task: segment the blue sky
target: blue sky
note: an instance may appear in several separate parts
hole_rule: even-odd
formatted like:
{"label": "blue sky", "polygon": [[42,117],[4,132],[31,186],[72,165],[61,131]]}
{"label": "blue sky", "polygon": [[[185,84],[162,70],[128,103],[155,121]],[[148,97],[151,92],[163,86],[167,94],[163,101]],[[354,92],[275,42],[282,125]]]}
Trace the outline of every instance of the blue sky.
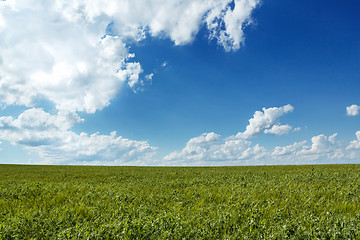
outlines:
{"label": "blue sky", "polygon": [[360,96],[360,54],[359,3],[350,0],[347,4],[336,1],[293,2],[264,0],[228,1],[196,1],[150,2],[134,1],[128,6],[123,1],[109,1],[108,6],[97,0],[85,2],[79,0],[60,3],[25,3],[21,1],[4,1],[0,3],[0,58],[0,93],[2,108],[0,115],[0,163],[68,164],[123,165],[243,165],[276,164],[355,163],[360,163]]}

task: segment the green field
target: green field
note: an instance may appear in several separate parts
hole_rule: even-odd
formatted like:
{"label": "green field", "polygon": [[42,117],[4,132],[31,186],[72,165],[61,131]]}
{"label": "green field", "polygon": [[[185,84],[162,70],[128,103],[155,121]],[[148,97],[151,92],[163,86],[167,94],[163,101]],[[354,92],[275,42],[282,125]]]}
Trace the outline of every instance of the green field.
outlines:
{"label": "green field", "polygon": [[257,167],[130,167],[39,166],[0,165],[0,239],[42,239],[46,238],[65,239],[255,239],[360,239],[360,165],[277,166]]}

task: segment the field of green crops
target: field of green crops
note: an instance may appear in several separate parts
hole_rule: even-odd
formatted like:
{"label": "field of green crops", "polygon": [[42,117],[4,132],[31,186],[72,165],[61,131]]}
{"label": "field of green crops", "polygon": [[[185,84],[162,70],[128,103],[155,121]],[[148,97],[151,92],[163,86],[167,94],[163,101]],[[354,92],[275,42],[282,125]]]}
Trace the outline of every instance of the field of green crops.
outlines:
{"label": "field of green crops", "polygon": [[279,166],[257,167],[203,167],[199,168],[157,167],[94,167],[72,166],[30,166],[0,165],[0,239],[47,239],[237,239],[360,239],[360,165]]}

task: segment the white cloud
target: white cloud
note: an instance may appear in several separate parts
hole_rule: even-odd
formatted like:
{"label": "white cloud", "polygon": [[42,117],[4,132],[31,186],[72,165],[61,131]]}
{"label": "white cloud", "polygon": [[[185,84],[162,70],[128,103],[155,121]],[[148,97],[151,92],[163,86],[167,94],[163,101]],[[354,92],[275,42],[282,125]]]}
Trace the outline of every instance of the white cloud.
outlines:
{"label": "white cloud", "polygon": [[119,165],[144,164],[155,154],[156,148],[151,146],[145,141],[135,141],[116,136],[116,132],[113,132],[109,135],[101,135],[97,133],[90,135],[83,133],[77,134],[69,130],[74,124],[82,121],[77,114],[60,112],[56,115],[52,115],[41,110],[43,109],[33,108],[27,110],[21,114],[15,119],[12,117],[0,117],[0,139],[9,141],[13,144],[22,145],[29,151],[37,152],[44,159],[44,163],[73,163],[88,164],[95,161],[99,164],[106,164]]}
{"label": "white cloud", "polygon": [[164,157],[163,162],[166,165],[213,165],[240,164],[246,160],[259,159],[267,154],[265,149],[258,145],[251,147],[251,142],[242,139],[222,140],[219,135],[212,133],[203,133],[201,136],[190,139],[187,143],[184,149],[179,152],[175,151]]}
{"label": "white cloud", "polygon": [[350,142],[350,143],[346,148],[346,149],[348,152],[349,158],[352,159],[359,160],[360,158],[360,131],[358,131],[354,134],[356,135],[356,139]]}
{"label": "white cloud", "polygon": [[[262,132],[269,134],[281,135],[290,132],[293,128],[288,125],[280,125],[278,119],[283,115],[295,109],[290,105],[286,105],[281,107],[263,108],[263,111],[256,111],[253,117],[249,120],[249,124],[244,132],[240,132],[236,136],[232,136],[222,139],[219,134],[211,133],[205,133],[198,137],[190,139],[181,151],[175,151],[164,157],[161,164],[168,165],[257,165],[280,164],[303,164],[326,163],[359,163],[360,155],[360,131],[356,132],[356,140],[351,141],[347,147],[341,142],[336,141],[337,133],[327,136],[323,134],[316,135],[311,138],[311,144],[307,145],[305,140],[285,146],[277,146],[270,152],[264,147],[244,139],[252,138]],[[301,127],[297,127],[292,131],[299,131]]]}
{"label": "white cloud", "polygon": [[305,139],[304,141],[299,142],[295,142],[294,144],[282,147],[279,146],[275,147],[271,154],[274,156],[281,156],[295,154],[301,150],[306,143]]}
{"label": "white cloud", "polygon": [[[126,159],[134,148],[134,157],[155,150],[145,142],[134,141],[111,135],[100,135],[76,134],[70,130],[71,126],[80,119],[75,113],[80,112],[93,113],[109,105],[111,99],[119,95],[122,88],[125,84],[137,91],[146,81],[151,82],[153,75],[145,72],[140,63],[133,60],[135,53],[130,53],[129,44],[143,40],[149,36],[164,38],[168,37],[177,45],[183,45],[193,41],[201,27],[207,27],[210,32],[210,38],[214,38],[228,51],[237,49],[244,43],[243,28],[251,22],[251,12],[257,6],[258,1],[249,0],[235,1],[235,9],[229,9],[230,0],[177,0],[173,1],[159,0],[138,0],[134,1],[120,0],[57,0],[51,1],[21,0],[0,1],[0,106],[5,107],[11,105],[20,105],[28,107],[37,107],[37,103],[43,100],[53,103],[58,113],[51,115],[38,108],[28,109],[16,119],[12,117],[0,117],[1,139],[25,146],[41,153],[46,159],[67,158],[73,153],[76,157],[101,154],[109,155],[112,150],[116,159]],[[34,118],[34,114],[39,114],[39,119]],[[161,66],[166,67],[166,60]],[[58,125],[62,120],[64,125]],[[119,149],[125,149],[123,154]]]}
{"label": "white cloud", "polygon": [[285,160],[296,161],[299,163],[304,163],[307,161],[317,160],[319,159],[324,160],[337,159],[345,157],[345,152],[342,146],[335,141],[335,137],[338,135],[336,133],[330,136],[327,136],[323,134],[318,135],[311,138],[311,145],[309,146],[305,145],[307,141],[295,142],[294,144],[282,147],[280,146],[275,147],[271,154],[272,156],[272,160]]}
{"label": "white cloud", "polygon": [[280,135],[286,134],[290,132],[292,128],[290,125],[276,125],[278,124],[274,125],[269,129],[265,129],[264,132],[265,134],[269,134]]}
{"label": "white cloud", "polygon": [[357,139],[352,141],[351,142],[347,148],[348,149],[360,149],[360,131],[357,131],[355,135],[356,135]]}
{"label": "white cloud", "polygon": [[[42,109],[37,108],[33,108],[27,110],[22,113],[15,120],[12,116],[0,117],[1,138],[10,139],[12,143],[16,143],[25,139],[28,132],[47,132],[52,129],[55,132],[63,132],[67,130],[72,127],[75,123],[83,121],[77,114],[70,113],[68,114],[59,113],[56,115],[52,115],[43,111]],[[24,131],[24,134],[21,132]]]}
{"label": "white cloud", "polygon": [[[252,165],[283,164],[305,164],[314,163],[313,160],[324,161],[328,161],[337,160],[346,161],[346,159],[351,159],[350,153],[346,153],[345,149],[335,141],[336,133],[330,136],[320,135],[312,137],[310,146],[306,146],[306,141],[296,142],[292,145],[275,147],[272,152],[267,151],[264,147],[258,144],[254,145],[250,141],[242,139],[221,139],[219,135],[212,133],[204,133],[203,135],[189,140],[184,149],[180,151],[175,151],[164,157],[162,163],[166,165]],[[215,139],[212,141],[205,141],[206,137],[208,139]],[[352,144],[358,144],[358,141],[353,141]],[[360,138],[360,130],[359,135]]]}
{"label": "white cloud", "polygon": [[149,163],[155,153],[157,148],[151,146],[145,141],[136,141],[127,139],[120,136],[117,136],[115,131],[108,135],[100,135],[97,133],[91,135],[85,134],[87,133],[76,134],[72,132],[68,132],[66,137],[56,144],[46,145],[42,145],[36,148],[28,148],[37,152],[49,163],[59,163],[57,162],[66,163],[73,163],[92,164],[92,163],[108,165],[144,165]]}
{"label": "white cloud", "polygon": [[268,134],[274,134],[279,135],[287,133],[293,128],[288,125],[279,125],[278,119],[283,115],[294,110],[293,106],[289,104],[281,107],[263,108],[263,111],[255,111],[253,118],[250,119],[245,131],[243,132],[239,132],[235,137],[237,138],[248,139],[258,135],[263,131]]}
{"label": "white cloud", "polygon": [[[254,137],[262,132],[269,134],[280,135],[288,133],[293,129],[288,125],[280,125],[279,118],[283,115],[295,109],[289,104],[281,107],[263,108],[262,111],[255,111],[253,118],[249,119],[249,124],[244,132],[239,132],[236,136],[232,136],[222,139],[218,134],[212,133],[205,133],[198,137],[190,139],[182,150],[173,152],[163,158],[164,164],[168,165],[227,165],[260,164],[267,164],[278,160],[282,157],[288,155],[295,155],[306,148],[305,141],[288,146],[282,147],[276,147],[271,154],[262,146],[258,144],[253,145],[251,141],[245,140]],[[332,140],[333,136],[329,138]]]}
{"label": "white cloud", "polygon": [[316,158],[321,155],[328,153],[333,152],[336,147],[335,140],[336,135],[337,137],[337,133],[334,134],[330,136],[326,136],[322,134],[312,137],[311,141],[312,143],[311,147],[306,147],[299,152],[300,155],[312,155],[316,157]]}
{"label": "white cloud", "polygon": [[184,162],[193,161],[203,161],[203,159],[207,158],[209,148],[214,144],[218,143],[220,141],[220,137],[219,135],[212,132],[210,133],[204,133],[198,137],[191,138],[187,143],[185,148],[180,152],[176,152],[176,151],[169,154],[168,156],[164,157],[165,161],[186,161]]}
{"label": "white cloud", "polygon": [[232,139],[228,138],[222,139],[219,134],[211,133],[205,133],[198,137],[193,138],[189,140],[184,148],[180,151],[175,151],[164,157],[160,164],[165,165],[256,165],[283,164],[303,164],[326,163],[359,163],[360,153],[360,130],[356,134],[357,139],[352,141],[347,147],[340,142],[336,142],[337,133],[329,136],[322,134],[311,137],[311,145],[307,145],[307,140],[302,141],[286,146],[277,146],[270,152],[262,146],[243,139]]}
{"label": "white cloud", "polygon": [[223,6],[220,8],[215,8],[211,10],[206,19],[207,25],[210,30],[210,38],[214,38],[217,39],[218,43],[224,47],[226,51],[236,50],[239,49],[242,44],[244,44],[244,37],[243,28],[252,22],[251,17],[251,13],[254,8],[259,4],[260,0],[250,0],[246,1],[240,0],[235,0],[234,2],[235,4],[233,9],[231,9],[230,5]]}
{"label": "white cloud", "polygon": [[342,143],[335,141],[336,133],[330,136],[322,134],[312,137],[310,146],[306,145],[306,141],[296,142],[294,144],[282,147],[280,146],[274,148],[271,154],[271,158],[266,161],[275,164],[317,164],[324,163],[328,164],[333,163],[333,164],[340,163],[358,163],[358,159],[359,158],[355,159],[355,152],[348,151]]}
{"label": "white cloud", "polygon": [[161,65],[162,67],[166,67],[168,64],[167,60],[166,62],[165,60]]}
{"label": "white cloud", "polygon": [[193,138],[188,141],[187,146],[202,146],[212,144],[218,142],[220,139],[220,135],[216,134],[212,132],[210,133],[203,133],[201,136]]}
{"label": "white cloud", "polygon": [[[250,22],[251,11],[257,6],[257,1],[250,0],[240,1],[235,1],[235,7],[232,11],[228,5],[230,1],[213,0],[159,1],[124,1],[110,0],[40,1],[30,0],[26,1],[15,0],[11,1],[0,1],[0,29],[2,37],[0,39],[0,92],[1,102],[6,105],[13,104],[29,106],[34,106],[37,99],[44,99],[52,101],[59,110],[94,112],[108,105],[110,100],[118,95],[125,81],[132,88],[141,83],[140,75],[144,72],[139,62],[128,62],[135,55],[129,52],[128,41],[140,41],[149,35],[157,37],[169,37],[177,45],[187,44],[193,40],[202,25],[210,19],[215,20],[220,23],[224,21],[225,27],[219,33],[211,36],[220,39],[221,35],[226,35],[227,42],[218,41],[227,50],[237,50],[243,40],[243,32],[244,24]],[[213,33],[214,27],[208,27]]]}
{"label": "white cloud", "polygon": [[359,115],[360,111],[360,106],[356,105],[352,105],[348,107],[346,107],[346,111],[348,116],[355,116]]}
{"label": "white cloud", "polygon": [[[102,38],[104,32],[94,32],[97,24],[85,23],[71,24],[59,19],[62,15],[53,13],[44,6],[39,7],[37,3],[33,8],[22,8],[15,12],[6,12],[10,21],[0,40],[0,56],[7,61],[0,61],[0,95],[2,103],[6,105],[15,104],[29,106],[35,106],[37,99],[45,99],[53,102],[58,110],[74,111],[84,111],[92,113],[108,105],[110,100],[118,94],[124,82],[128,80],[130,87],[134,87],[142,70],[139,63],[127,63],[128,48],[119,37],[107,36]],[[22,29],[22,31],[14,31],[14,29]]]}
{"label": "white cloud", "polygon": [[126,71],[126,75],[127,75],[129,79],[128,83],[131,88],[134,88],[135,86],[139,81],[139,76],[143,71],[139,63],[128,63],[127,66]]}

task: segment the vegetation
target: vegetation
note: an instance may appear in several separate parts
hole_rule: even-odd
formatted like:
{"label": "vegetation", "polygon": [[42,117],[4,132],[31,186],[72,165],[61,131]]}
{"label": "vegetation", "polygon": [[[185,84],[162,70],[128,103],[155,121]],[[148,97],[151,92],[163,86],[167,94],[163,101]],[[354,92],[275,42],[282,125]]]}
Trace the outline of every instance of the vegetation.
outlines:
{"label": "vegetation", "polygon": [[347,239],[360,239],[360,165],[277,166],[257,167],[186,167],[95,167],[73,166],[32,166],[0,165],[0,239],[115,239]]}

